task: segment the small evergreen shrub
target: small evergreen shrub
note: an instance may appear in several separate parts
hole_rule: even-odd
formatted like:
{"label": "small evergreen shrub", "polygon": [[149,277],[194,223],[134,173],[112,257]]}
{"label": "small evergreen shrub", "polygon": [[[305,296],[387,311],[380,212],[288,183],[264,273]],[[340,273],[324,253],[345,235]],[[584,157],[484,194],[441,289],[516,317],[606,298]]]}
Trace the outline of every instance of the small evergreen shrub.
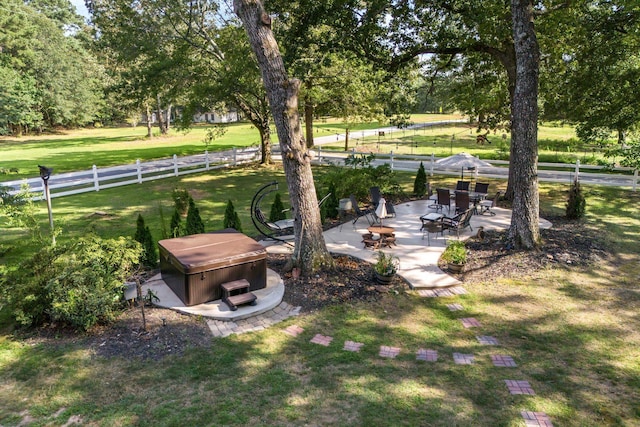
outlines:
{"label": "small evergreen shrub", "polygon": [[335,184],[331,183],[329,190],[330,195],[325,201],[322,206],[320,210],[324,212],[324,218],[337,218],[339,215],[339,198],[338,200]]}
{"label": "small evergreen shrub", "polygon": [[140,264],[148,268],[153,269],[157,267],[157,259],[156,246],[148,226],[147,227],[141,214],[139,214],[137,220],[136,232],[133,239],[140,243],[142,248],[142,253],[140,257]]}
{"label": "small evergreen shrub", "polygon": [[187,214],[185,233],[186,235],[190,235],[204,233],[205,230],[204,225],[199,213],[199,209],[197,208],[193,199],[189,196],[189,208]]}
{"label": "small evergreen shrub", "polygon": [[183,188],[175,188],[172,193],[172,198],[174,202],[175,207],[182,216],[188,213],[189,201],[191,198],[187,190]]}
{"label": "small evergreen shrub", "polygon": [[238,215],[231,200],[228,200],[227,206],[226,206],[223,225],[224,225],[224,228],[232,228],[242,233],[242,228],[239,216]]}
{"label": "small evergreen shrub", "polygon": [[281,220],[286,219],[286,215],[284,211],[284,206],[282,202],[280,193],[276,193],[273,204],[272,202],[269,218],[269,222],[275,222]]}
{"label": "small evergreen shrub", "polygon": [[178,209],[176,207],[172,216],[170,223],[170,236],[174,238],[176,237],[180,237],[182,234],[182,220],[181,215]]}
{"label": "small evergreen shrub", "polygon": [[426,189],[427,178],[423,163],[421,161],[418,169],[416,177],[414,181],[414,186],[413,191],[414,195],[418,197],[422,197],[425,195]]}
{"label": "small evergreen shrub", "polygon": [[586,206],[586,201],[581,189],[578,179],[574,181],[570,190],[568,200],[566,206],[566,217],[569,219],[578,219],[582,218],[585,214]]}

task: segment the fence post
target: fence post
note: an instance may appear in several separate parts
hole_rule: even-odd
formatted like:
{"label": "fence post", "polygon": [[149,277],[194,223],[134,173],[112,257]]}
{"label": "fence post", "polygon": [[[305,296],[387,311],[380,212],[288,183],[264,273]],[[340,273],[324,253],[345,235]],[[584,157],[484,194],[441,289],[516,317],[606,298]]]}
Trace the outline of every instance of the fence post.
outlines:
{"label": "fence post", "polygon": [[431,156],[430,171],[430,176],[433,177],[434,173],[435,156],[433,152],[432,152]]}
{"label": "fence post", "polygon": [[390,151],[390,164],[391,170],[394,170],[394,162],[393,151]]}
{"label": "fence post", "polygon": [[322,163],[322,159],[321,146],[319,145],[317,150],[318,154],[317,153],[318,163]]}
{"label": "fence post", "polygon": [[138,183],[141,184],[142,182],[142,175],[141,164],[140,159],[137,159],[136,162],[137,175]]}
{"label": "fence post", "polygon": [[174,175],[177,176],[178,176],[179,172],[178,173],[178,168],[177,155],[175,154],[173,155],[174,169]]}
{"label": "fence post", "polygon": [[237,148],[235,147],[233,147],[233,159],[232,163],[234,166],[237,165]]}
{"label": "fence post", "polygon": [[208,171],[210,169],[210,165],[209,156],[208,150],[205,150],[205,169]]}
{"label": "fence post", "polygon": [[635,169],[634,172],[634,177],[633,184],[632,188],[634,192],[635,192],[637,188],[638,174],[638,169]]}
{"label": "fence post", "polygon": [[578,159],[576,160],[575,175],[575,181],[579,181],[580,165],[580,160]]}
{"label": "fence post", "polygon": [[96,165],[93,165],[92,167],[94,183],[94,188],[97,193],[99,190],[99,179]]}

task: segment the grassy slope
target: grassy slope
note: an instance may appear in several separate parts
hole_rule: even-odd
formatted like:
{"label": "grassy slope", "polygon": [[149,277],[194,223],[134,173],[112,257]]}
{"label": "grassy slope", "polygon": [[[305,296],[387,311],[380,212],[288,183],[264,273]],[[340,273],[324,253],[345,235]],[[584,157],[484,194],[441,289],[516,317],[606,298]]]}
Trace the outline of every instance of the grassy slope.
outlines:
{"label": "grassy slope", "polygon": [[[0,339],[0,425],[17,425],[23,417],[20,413],[27,410],[36,425],[63,424],[75,414],[91,425],[389,425],[523,426],[520,410],[544,411],[559,426],[638,425],[640,376],[638,297],[640,218],[638,195],[617,189],[586,187],[588,215],[583,225],[598,229],[617,255],[613,262],[603,261],[581,272],[557,267],[517,280],[505,280],[473,286],[467,295],[441,299],[423,299],[411,294],[389,295],[381,304],[345,304],[286,321],[262,332],[217,339],[210,350],[193,350],[181,357],[170,357],[158,362],[94,359],[81,345],[55,349],[45,344],[31,345],[4,334]],[[208,229],[220,228],[226,200],[232,198],[247,230],[251,231],[247,207],[255,188],[281,172],[261,169],[240,169],[149,183],[54,200],[54,211],[65,229],[62,239],[83,233],[87,226],[105,235],[133,234],[137,211],[148,217],[153,231],[158,229],[157,203],[170,207],[169,191],[178,184],[193,192]],[[541,207],[543,214],[563,214],[566,197],[566,187],[541,183]],[[480,346],[475,337],[479,332],[462,328],[458,317],[476,317],[483,325],[481,333],[499,338],[500,347]],[[528,380],[533,386],[536,396],[511,396],[506,390],[503,379]],[[518,364],[517,368],[494,368],[489,361],[489,354],[510,354]],[[441,358],[434,365],[414,360],[417,348],[437,349]],[[404,350],[396,360],[381,359],[377,354],[380,345],[398,346]],[[453,365],[452,352],[474,353],[477,363],[471,366]],[[328,349],[308,342],[317,332],[335,337]],[[365,343],[362,353],[345,352],[341,348],[346,339]],[[282,333],[282,329],[294,323],[306,329],[297,339]],[[465,308],[464,315],[449,312],[445,304],[459,301]],[[413,175],[401,174],[403,185],[411,187]],[[111,213],[112,217],[88,216],[99,209]],[[46,210],[41,206],[42,223],[46,225]]]}

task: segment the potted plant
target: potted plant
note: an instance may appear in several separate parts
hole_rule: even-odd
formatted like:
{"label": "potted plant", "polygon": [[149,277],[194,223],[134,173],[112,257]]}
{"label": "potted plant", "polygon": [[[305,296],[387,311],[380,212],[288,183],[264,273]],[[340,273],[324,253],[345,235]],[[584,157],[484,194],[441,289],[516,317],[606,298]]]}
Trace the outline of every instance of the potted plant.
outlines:
{"label": "potted plant", "polygon": [[467,261],[467,254],[466,247],[464,242],[459,240],[449,242],[441,257],[442,260],[447,263],[448,268],[451,272],[458,273],[462,271],[464,265]]}
{"label": "potted plant", "polygon": [[381,284],[389,284],[391,280],[395,275],[399,268],[399,258],[393,255],[384,253],[383,251],[378,251],[377,256],[377,260],[374,266],[374,271],[375,277],[377,282]]}

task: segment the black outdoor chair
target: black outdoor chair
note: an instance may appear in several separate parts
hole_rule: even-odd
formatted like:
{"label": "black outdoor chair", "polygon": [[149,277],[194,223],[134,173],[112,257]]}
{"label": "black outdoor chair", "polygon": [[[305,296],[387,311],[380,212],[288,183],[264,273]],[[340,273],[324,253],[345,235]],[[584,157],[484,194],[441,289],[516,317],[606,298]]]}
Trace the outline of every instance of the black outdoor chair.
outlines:
{"label": "black outdoor chair", "polygon": [[463,181],[459,180],[458,182],[457,180],[456,190],[459,191],[469,191],[469,187],[470,183],[469,181]]}
{"label": "black outdoor chair", "polygon": [[450,211],[450,206],[451,202],[450,193],[448,189],[438,188],[436,189],[437,193],[437,201],[435,206],[436,210],[437,211],[438,211],[442,210],[444,206],[447,206],[448,211]]}
{"label": "black outdoor chair", "polygon": [[379,202],[382,197],[380,190],[380,188],[376,186],[372,187],[371,187],[369,192],[370,194],[371,201],[374,211],[378,206]]}
{"label": "black outdoor chair", "polygon": [[483,215],[487,213],[492,216],[495,216],[496,214],[492,209],[497,206],[498,201],[501,193],[499,190],[495,195],[494,198],[480,201],[479,204],[481,210],[479,214]]}
{"label": "black outdoor chair", "polygon": [[474,189],[474,192],[486,194],[488,191],[489,183],[484,183],[476,182]]}
{"label": "black outdoor chair", "polygon": [[372,225],[373,221],[371,217],[373,215],[373,211],[368,208],[360,208],[356,198],[354,194],[350,195],[350,199],[354,212],[356,216],[353,221],[354,229],[356,223],[361,217],[365,217],[370,225]]}
{"label": "black outdoor chair", "polygon": [[469,209],[470,203],[470,197],[468,192],[460,191],[455,191],[455,214],[461,213]]}
{"label": "black outdoor chair", "polygon": [[449,232],[455,229],[458,239],[460,231],[466,229],[464,228],[469,227],[472,232],[473,230],[470,223],[473,212],[472,208],[467,210],[459,214],[452,218],[448,217],[442,217],[442,224],[443,230],[449,230]]}

